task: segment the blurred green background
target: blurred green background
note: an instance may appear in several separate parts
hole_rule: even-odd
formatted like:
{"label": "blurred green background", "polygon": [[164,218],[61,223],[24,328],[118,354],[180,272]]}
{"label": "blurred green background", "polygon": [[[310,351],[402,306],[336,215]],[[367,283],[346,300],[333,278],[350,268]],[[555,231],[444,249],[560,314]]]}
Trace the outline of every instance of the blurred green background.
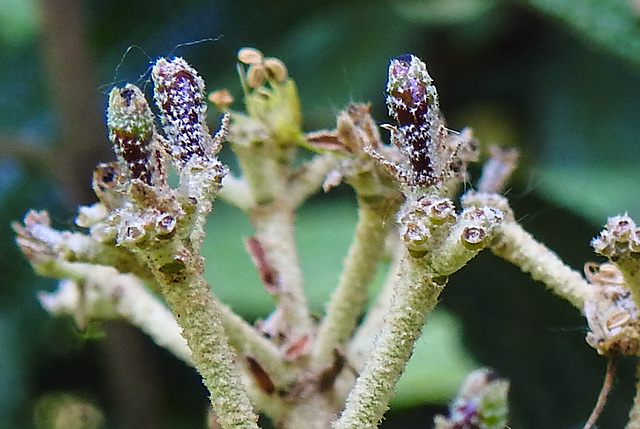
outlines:
{"label": "blurred green background", "polygon": [[[17,250],[9,223],[22,217],[28,208],[48,209],[58,228],[71,228],[75,205],[94,201],[88,185],[94,164],[112,159],[103,120],[107,92],[115,84],[132,81],[149,90],[148,71],[153,57],[183,55],[204,77],[210,90],[227,87],[239,98],[241,93],[234,69],[235,54],[241,46],[253,46],[284,61],[299,87],[307,130],[334,127],[336,114],[350,101],[371,101],[376,121],[387,122],[383,93],[388,59],[410,51],[425,60],[440,92],[441,106],[451,128],[473,127],[485,148],[490,142],[519,147],[523,161],[508,194],[522,224],[578,270],[585,261],[596,260],[588,245],[608,216],[626,211],[640,220],[640,169],[632,163],[640,158],[640,6],[633,0],[424,0],[342,1],[157,0],[152,3],[140,0],[0,0],[0,242],[0,428],[48,427],[33,415],[47,408],[53,394],[65,400],[71,395],[94,405],[104,413],[104,428],[203,428],[206,393],[195,374],[127,325],[111,322],[88,332],[78,332],[69,320],[50,318],[39,306],[35,296],[38,290],[53,290],[56,282],[36,276]],[[411,364],[412,380],[404,380],[383,428],[427,428],[466,370],[479,365],[490,366],[512,381],[512,428],[579,428],[595,403],[606,362],[584,343],[586,324],[578,311],[491,254],[483,254],[453,277]],[[342,189],[313,199],[299,214],[300,248],[313,310],[319,313],[336,280],[357,218],[350,190]],[[250,320],[267,315],[271,306],[243,249],[241,240],[251,229],[234,209],[220,205],[213,215],[207,245],[208,273],[220,297]],[[600,424],[602,428],[622,428],[633,396],[635,360],[625,358]],[[186,46],[182,45],[205,39],[218,39]]]}

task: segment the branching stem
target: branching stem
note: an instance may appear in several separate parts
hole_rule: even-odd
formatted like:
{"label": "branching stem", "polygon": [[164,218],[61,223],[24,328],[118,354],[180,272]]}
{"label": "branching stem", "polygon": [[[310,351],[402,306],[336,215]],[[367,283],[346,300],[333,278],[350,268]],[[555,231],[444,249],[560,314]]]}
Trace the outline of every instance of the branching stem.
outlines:
{"label": "branching stem", "polygon": [[313,357],[315,364],[327,364],[332,358],[334,349],[338,347],[346,341],[352,333],[367,297],[367,287],[374,277],[377,265],[383,253],[385,236],[390,225],[384,218],[384,212],[378,207],[360,201],[359,212],[359,218],[354,239],[345,262],[345,266],[340,278],[339,284],[334,292],[328,305],[326,315],[322,321],[318,330]]}
{"label": "branching stem", "polygon": [[419,335],[429,313],[435,306],[443,286],[434,282],[432,278],[424,274],[423,269],[415,258],[406,255],[402,263],[401,274],[396,285],[394,296],[382,330],[376,339],[375,344],[355,387],[348,396],[344,412],[333,426],[333,429],[376,428],[388,408],[388,404],[394,392],[394,388],[412,353],[414,344]]}

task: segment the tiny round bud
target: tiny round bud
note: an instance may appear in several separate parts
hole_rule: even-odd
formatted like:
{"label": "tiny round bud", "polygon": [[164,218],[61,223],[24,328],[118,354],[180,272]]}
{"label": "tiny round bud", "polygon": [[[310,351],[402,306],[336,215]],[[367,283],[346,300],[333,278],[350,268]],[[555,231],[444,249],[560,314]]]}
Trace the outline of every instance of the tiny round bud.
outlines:
{"label": "tiny round bud", "polygon": [[263,56],[262,52],[254,48],[248,47],[242,47],[238,52],[237,57],[239,61],[245,64],[257,64],[262,63],[264,57]]}
{"label": "tiny round bud", "polygon": [[631,235],[630,239],[630,243],[629,246],[631,251],[635,253],[640,252],[640,229],[636,229]]}
{"label": "tiny round bud", "polygon": [[267,72],[265,68],[262,64],[253,64],[248,67],[247,73],[247,83],[251,88],[255,88],[263,85],[267,78]]}
{"label": "tiny round bud", "polygon": [[469,208],[463,211],[462,215],[463,219],[475,221],[481,221],[485,219],[486,218],[486,214],[484,209],[480,207],[476,207],[472,208]]}
{"label": "tiny round bud", "polygon": [[233,103],[234,99],[229,90],[225,89],[222,89],[217,91],[211,92],[208,96],[208,100],[214,104],[219,110],[226,110],[228,106]]}
{"label": "tiny round bud", "polygon": [[407,249],[411,255],[417,258],[424,256],[427,252],[429,241],[431,237],[430,231],[420,225],[413,222],[407,222],[401,229],[400,234],[402,239],[405,243]]}
{"label": "tiny round bud", "polygon": [[123,241],[126,242],[133,243],[142,240],[146,234],[144,228],[137,225],[127,226]]}
{"label": "tiny round bud", "polygon": [[163,236],[170,234],[174,231],[177,221],[175,217],[169,214],[164,214],[157,220],[156,224],[158,235]]}
{"label": "tiny round bud", "polygon": [[429,232],[418,225],[414,223],[407,224],[403,233],[402,232],[402,237],[405,242],[413,247],[418,247],[424,245],[427,241],[429,237]]}
{"label": "tiny round bud", "polygon": [[635,228],[635,226],[630,219],[621,219],[612,227],[611,231],[613,239],[618,242],[624,242],[628,241]]}
{"label": "tiny round bud", "polygon": [[283,62],[277,58],[269,57],[264,60],[263,64],[266,70],[267,78],[274,81],[279,82],[283,82],[287,78],[288,74],[287,68]]}
{"label": "tiny round bud", "polygon": [[437,224],[441,224],[445,222],[449,222],[453,223],[456,219],[455,209],[453,205],[450,201],[445,200],[431,206],[429,213],[429,218],[433,223]]}
{"label": "tiny round bud", "polygon": [[467,249],[472,250],[476,250],[482,248],[486,237],[486,233],[484,229],[475,227],[466,227],[463,231],[461,237],[461,242]]}

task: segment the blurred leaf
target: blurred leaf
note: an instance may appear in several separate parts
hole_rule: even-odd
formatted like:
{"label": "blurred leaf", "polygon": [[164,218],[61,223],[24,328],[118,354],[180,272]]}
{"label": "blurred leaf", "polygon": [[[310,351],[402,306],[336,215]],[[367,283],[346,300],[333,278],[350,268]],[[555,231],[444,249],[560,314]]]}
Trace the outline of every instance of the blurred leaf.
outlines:
{"label": "blurred leaf", "polygon": [[398,55],[417,50],[421,43],[420,28],[408,22],[384,2],[378,2],[373,6],[368,3],[354,2],[344,2],[303,17],[283,35],[282,40],[274,51],[263,49],[266,55],[276,55],[285,62],[298,87],[305,117],[305,129],[325,128],[334,124],[336,113],[351,101],[373,102],[374,109],[378,108],[383,112],[384,100],[382,93],[386,79],[388,60]]}
{"label": "blurred leaf", "polygon": [[496,4],[494,0],[402,0],[391,3],[400,15],[409,21],[429,25],[437,25],[458,24],[478,19],[482,17],[493,9]]}
{"label": "blurred leaf", "polygon": [[630,60],[640,65],[640,25],[639,12],[635,10],[631,1],[627,0],[520,0],[529,4],[544,13],[559,19],[578,32],[581,36],[594,42],[609,52]]}
{"label": "blurred leaf", "polygon": [[603,225],[608,217],[627,212],[632,218],[640,219],[640,198],[638,198],[638,185],[640,181],[640,171],[632,165],[624,166],[598,166],[598,168],[590,168],[583,166],[560,166],[550,165],[541,167],[537,171],[539,178],[537,184],[546,196],[554,200],[560,205],[564,206],[586,217],[597,225]]}
{"label": "blurred leaf", "polygon": [[3,381],[0,384],[0,427],[9,427],[3,425],[14,420],[17,409],[24,398],[25,392],[25,369],[24,361],[25,355],[24,342],[20,337],[20,328],[14,316],[5,312],[0,312],[0,379]]}
{"label": "blurred leaf", "polygon": [[[274,309],[273,300],[259,280],[257,271],[245,249],[243,239],[253,234],[253,230],[246,216],[237,209],[221,202],[216,202],[214,210],[207,226],[207,238],[204,245],[203,254],[206,258],[206,276],[213,286],[213,290],[221,300],[249,319],[266,316]],[[320,312],[337,282],[343,266],[342,261],[346,254],[354,233],[357,213],[354,202],[344,199],[332,199],[323,203],[313,202],[304,206],[296,218],[296,231],[305,282],[305,288],[312,310]]]}
{"label": "blurred leaf", "polygon": [[459,322],[453,315],[440,307],[430,314],[421,336],[416,343],[413,356],[408,365],[396,388],[396,395],[392,402],[392,406],[407,407],[430,403],[446,403],[454,396],[463,380],[468,373],[479,366],[472,359],[462,343],[462,330]]}
{"label": "blurred leaf", "polygon": [[532,170],[534,184],[557,203],[589,219],[596,225],[602,225],[607,217],[627,211],[633,216],[640,216],[640,202],[636,196],[640,177],[633,160],[640,156],[640,139],[637,132],[637,118],[640,113],[640,103],[636,90],[640,82],[640,74],[626,64],[593,52],[583,52],[577,43],[561,39],[549,48],[546,60],[532,66],[534,72],[531,103],[533,110],[532,134],[527,137],[535,143],[533,151],[538,164]]}
{"label": "blurred leaf", "polygon": [[15,46],[32,39],[35,35],[38,29],[39,24],[36,1],[34,0],[0,0],[0,38],[6,45]]}

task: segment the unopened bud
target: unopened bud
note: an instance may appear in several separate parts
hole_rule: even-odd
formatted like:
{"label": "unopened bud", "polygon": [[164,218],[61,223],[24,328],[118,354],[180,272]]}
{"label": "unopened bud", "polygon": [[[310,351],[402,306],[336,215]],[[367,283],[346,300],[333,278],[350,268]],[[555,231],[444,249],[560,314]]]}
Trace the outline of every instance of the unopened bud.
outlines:
{"label": "unopened bud", "polygon": [[287,78],[288,74],[287,68],[283,62],[277,58],[269,57],[264,60],[263,64],[266,71],[267,79],[272,80],[278,82],[283,82]]}
{"label": "unopened bud", "polygon": [[477,250],[481,248],[485,245],[485,241],[487,234],[483,228],[473,227],[465,227],[461,235],[461,241],[464,246],[470,250]]}
{"label": "unopened bud", "polygon": [[267,76],[267,71],[263,64],[253,64],[248,67],[247,73],[247,83],[250,88],[255,88],[261,86],[266,82]]}
{"label": "unopened bud", "polygon": [[211,92],[208,96],[209,101],[213,103],[219,110],[224,111],[233,103],[234,99],[229,90],[225,89],[222,89],[217,91]]}
{"label": "unopened bud", "polygon": [[194,156],[205,157],[205,151],[204,147],[210,139],[209,131],[206,122],[206,107],[204,95],[204,82],[194,69],[181,58],[168,59],[160,58],[153,67],[152,76],[154,83],[154,97],[159,110],[163,128],[168,139],[172,155],[177,164],[178,168],[182,168]]}
{"label": "unopened bud", "polygon": [[249,47],[242,47],[238,52],[237,57],[239,61],[243,63],[248,65],[253,64],[257,64],[262,63],[264,57],[263,56],[262,52],[257,49]]}

